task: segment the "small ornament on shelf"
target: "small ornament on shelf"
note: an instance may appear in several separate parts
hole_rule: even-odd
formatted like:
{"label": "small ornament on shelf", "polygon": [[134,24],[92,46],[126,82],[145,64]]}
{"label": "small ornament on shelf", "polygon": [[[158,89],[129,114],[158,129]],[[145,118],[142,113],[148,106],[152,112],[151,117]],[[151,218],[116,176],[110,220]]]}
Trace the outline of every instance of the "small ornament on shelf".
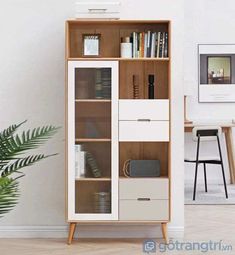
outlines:
{"label": "small ornament on shelf", "polygon": [[84,34],[83,37],[83,56],[86,57],[99,57],[100,53],[100,35],[98,34]]}
{"label": "small ornament on shelf", "polygon": [[148,83],[149,81],[148,90],[148,98],[150,99],[154,99],[154,76],[155,75],[152,74],[148,75]]}
{"label": "small ornament on shelf", "polygon": [[132,58],[132,43],[130,41],[130,37],[123,37],[125,38],[121,38],[121,58]]}
{"label": "small ornament on shelf", "polygon": [[137,75],[133,75],[133,97],[134,99],[138,99],[140,98],[139,95],[140,94],[139,91],[139,76]]}

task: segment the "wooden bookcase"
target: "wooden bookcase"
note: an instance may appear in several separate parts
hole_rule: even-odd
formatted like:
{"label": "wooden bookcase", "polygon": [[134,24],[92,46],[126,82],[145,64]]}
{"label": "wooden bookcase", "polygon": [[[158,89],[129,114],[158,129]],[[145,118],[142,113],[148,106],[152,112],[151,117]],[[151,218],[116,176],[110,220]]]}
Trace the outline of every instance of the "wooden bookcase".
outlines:
{"label": "wooden bookcase", "polygon": [[[161,224],[164,239],[167,241],[167,224],[171,218],[171,116],[170,112],[171,98],[171,43],[171,28],[170,21],[118,20],[112,21],[90,20],[68,20],[66,24],[66,153],[67,219],[70,225],[68,244],[72,241],[76,225],[80,223],[85,224]],[[121,37],[129,36],[133,32],[145,32],[150,31],[155,32],[168,32],[168,58],[120,58],[120,52]],[[123,172],[124,162],[129,159],[160,160],[161,168],[161,177],[143,178],[134,178],[126,177]],[[85,153],[89,152],[101,172],[100,176],[96,178],[91,170],[81,177],[75,175],[75,145],[80,146]],[[83,38],[84,34],[100,34],[100,52],[99,57],[83,57]],[[152,74],[156,77],[154,99],[148,99],[148,74]],[[97,96],[97,77],[106,81],[106,94]],[[133,99],[133,75],[138,75],[139,91],[139,99]],[[104,206],[97,205],[97,200],[94,200],[94,194],[99,197],[101,193],[106,196],[110,194]]]}

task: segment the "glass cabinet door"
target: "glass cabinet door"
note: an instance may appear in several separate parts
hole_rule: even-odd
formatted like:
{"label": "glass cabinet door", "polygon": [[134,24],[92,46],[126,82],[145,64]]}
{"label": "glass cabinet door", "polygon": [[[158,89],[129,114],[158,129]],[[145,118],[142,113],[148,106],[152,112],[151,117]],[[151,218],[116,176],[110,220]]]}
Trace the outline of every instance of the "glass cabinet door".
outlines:
{"label": "glass cabinet door", "polygon": [[97,220],[104,220],[117,219],[118,183],[118,147],[118,108],[118,63],[114,61],[72,61],[68,63],[68,116],[69,120],[68,129],[68,197],[69,217],[74,219]]}

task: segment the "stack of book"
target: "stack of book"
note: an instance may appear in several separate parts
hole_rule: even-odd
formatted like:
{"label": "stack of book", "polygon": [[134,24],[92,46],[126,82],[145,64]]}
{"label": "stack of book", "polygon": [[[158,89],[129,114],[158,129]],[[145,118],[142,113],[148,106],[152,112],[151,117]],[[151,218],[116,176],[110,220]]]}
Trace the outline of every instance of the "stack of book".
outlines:
{"label": "stack of book", "polygon": [[135,58],[167,58],[168,56],[168,33],[166,32],[153,32],[149,31],[147,32],[134,32],[131,34],[132,48],[132,57]]}
{"label": "stack of book", "polygon": [[[82,145],[80,144],[75,144],[75,179],[92,176],[93,177],[97,178],[101,177],[101,171],[98,166],[96,160],[92,154],[91,152],[85,151],[82,150]],[[89,167],[88,168],[88,169],[85,168]]]}
{"label": "stack of book", "polygon": [[110,99],[111,97],[111,69],[109,68],[104,68],[100,69],[96,69],[96,77],[95,82],[96,80],[95,87],[95,98],[98,99]]}

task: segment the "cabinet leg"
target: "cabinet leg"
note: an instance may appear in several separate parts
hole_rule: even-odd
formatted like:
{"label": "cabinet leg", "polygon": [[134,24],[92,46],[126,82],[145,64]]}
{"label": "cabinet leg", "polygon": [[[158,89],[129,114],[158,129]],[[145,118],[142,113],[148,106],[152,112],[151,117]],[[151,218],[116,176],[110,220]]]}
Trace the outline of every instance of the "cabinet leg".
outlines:
{"label": "cabinet leg", "polygon": [[68,240],[68,244],[69,246],[72,242],[74,235],[74,234],[76,227],[76,223],[72,222],[71,222],[69,226],[69,233]]}
{"label": "cabinet leg", "polygon": [[164,239],[166,244],[168,244],[169,243],[167,231],[167,223],[161,223],[161,226],[163,238]]}

